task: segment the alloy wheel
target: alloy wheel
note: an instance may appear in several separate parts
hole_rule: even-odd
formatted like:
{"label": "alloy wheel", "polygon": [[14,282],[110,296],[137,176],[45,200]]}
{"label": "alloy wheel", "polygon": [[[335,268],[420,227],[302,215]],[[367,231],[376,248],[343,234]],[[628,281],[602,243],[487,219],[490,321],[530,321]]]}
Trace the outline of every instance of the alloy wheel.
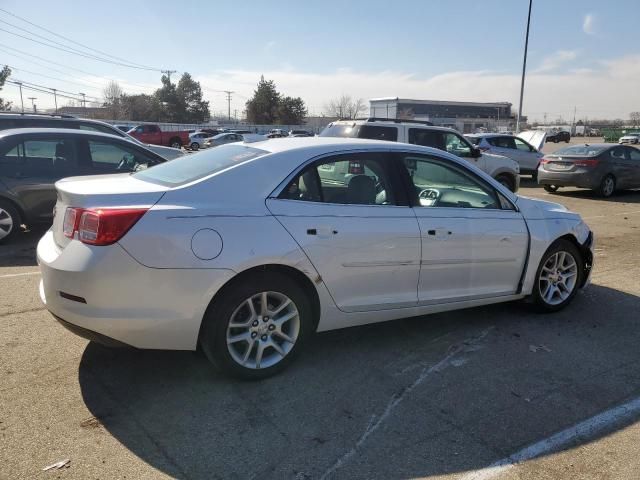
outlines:
{"label": "alloy wheel", "polygon": [[609,176],[608,176],[604,179],[602,189],[603,196],[607,197],[613,194],[613,193],[615,186],[615,182],[613,178]]}
{"label": "alloy wheel", "polygon": [[571,253],[562,250],[555,253],[548,258],[541,270],[539,280],[539,289],[541,297],[548,305],[557,305],[567,300],[576,287],[578,274],[577,262]]}
{"label": "alloy wheel", "polygon": [[12,231],[14,227],[13,219],[9,213],[1,207],[0,209],[0,239],[7,237]]}
{"label": "alloy wheel", "polygon": [[278,364],[294,347],[300,331],[300,315],[294,302],[288,297],[282,293],[270,291],[264,291],[251,296],[242,302],[234,311],[227,326],[226,337],[227,348],[234,361],[245,368],[254,369],[264,369]]}

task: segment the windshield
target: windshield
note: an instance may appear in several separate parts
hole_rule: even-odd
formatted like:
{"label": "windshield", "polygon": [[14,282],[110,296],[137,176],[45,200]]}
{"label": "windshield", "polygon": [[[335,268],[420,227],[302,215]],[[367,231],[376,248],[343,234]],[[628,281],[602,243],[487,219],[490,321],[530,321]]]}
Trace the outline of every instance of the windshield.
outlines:
{"label": "windshield", "polygon": [[605,145],[578,145],[562,148],[554,152],[553,155],[557,156],[566,155],[594,156],[598,155],[605,150],[611,146]]}
{"label": "windshield", "polygon": [[345,137],[356,138],[358,135],[358,131],[359,127],[355,125],[351,124],[330,124],[318,135],[321,137]]}
{"label": "windshield", "polygon": [[248,161],[268,153],[267,151],[236,144],[231,144],[218,147],[195,154],[181,157],[133,174],[135,178],[160,184],[171,187],[186,184]]}
{"label": "windshield", "polygon": [[465,136],[465,138],[475,145],[477,145],[480,143],[481,139],[481,137],[479,137]]}

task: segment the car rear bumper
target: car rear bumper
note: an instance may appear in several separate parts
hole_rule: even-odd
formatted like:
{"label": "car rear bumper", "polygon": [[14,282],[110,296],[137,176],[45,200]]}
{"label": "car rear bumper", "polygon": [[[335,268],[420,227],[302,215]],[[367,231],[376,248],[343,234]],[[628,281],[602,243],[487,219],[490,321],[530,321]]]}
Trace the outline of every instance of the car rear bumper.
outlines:
{"label": "car rear bumper", "polygon": [[591,172],[552,172],[539,167],[537,179],[539,185],[570,186],[593,189],[597,188],[600,185],[601,177],[597,171]]}
{"label": "car rear bumper", "polygon": [[192,350],[196,348],[201,321],[209,303],[221,286],[233,276],[233,271],[221,269],[157,269],[145,267],[136,261],[118,244],[105,247],[95,247],[73,240],[62,251],[55,243],[52,232],[48,231],[38,244],[37,255],[42,275],[40,286],[40,296],[47,309],[68,328],[81,336],[110,344],[117,343],[142,348]]}

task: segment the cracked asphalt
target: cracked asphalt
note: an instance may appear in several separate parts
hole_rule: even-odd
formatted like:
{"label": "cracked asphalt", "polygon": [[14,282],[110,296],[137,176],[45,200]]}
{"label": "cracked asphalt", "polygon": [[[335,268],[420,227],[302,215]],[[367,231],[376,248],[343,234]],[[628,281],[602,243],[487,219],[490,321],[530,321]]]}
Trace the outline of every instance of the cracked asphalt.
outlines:
{"label": "cracked asphalt", "polygon": [[[218,375],[198,353],[106,349],[79,339],[57,324],[39,303],[34,247],[43,230],[27,232],[0,249],[0,479],[68,478],[73,479],[223,479],[462,478],[537,479],[553,478],[638,479],[640,427],[634,414],[586,435],[578,435],[558,447],[496,474],[486,467],[570,427],[640,396],[640,192],[623,192],[606,201],[586,192],[567,188],[552,196],[525,179],[520,194],[560,202],[583,215],[598,237],[592,286],[580,293],[568,309],[553,315],[534,314],[519,304],[497,305],[318,334],[292,367],[277,377],[258,383],[239,382]],[[69,458],[69,467],[43,472],[42,467]]]}

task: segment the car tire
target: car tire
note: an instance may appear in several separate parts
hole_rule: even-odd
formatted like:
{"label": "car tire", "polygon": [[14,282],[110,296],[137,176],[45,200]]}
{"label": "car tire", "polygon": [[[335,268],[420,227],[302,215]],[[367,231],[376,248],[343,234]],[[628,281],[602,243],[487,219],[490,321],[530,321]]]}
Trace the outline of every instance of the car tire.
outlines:
{"label": "car tire", "polygon": [[[290,278],[279,273],[257,272],[241,282],[234,283],[221,292],[221,296],[210,305],[204,318],[200,341],[203,350],[208,359],[225,374],[247,380],[260,380],[271,376],[285,369],[302,348],[313,330],[313,315],[310,301],[303,289]],[[266,294],[267,307],[263,309],[263,300]],[[287,316],[292,317],[279,324]]]}
{"label": "car tire", "polygon": [[0,244],[8,241],[20,230],[21,218],[19,211],[9,202],[0,199]]}
{"label": "car tire", "polygon": [[584,269],[583,259],[577,247],[571,241],[564,239],[559,239],[550,246],[544,254],[537,269],[532,293],[528,299],[535,310],[542,313],[549,313],[559,311],[568,305],[575,296],[583,281]]}
{"label": "car tire", "polygon": [[199,150],[200,144],[196,142],[193,142],[190,146],[191,150],[195,151]]}
{"label": "car tire", "polygon": [[508,175],[504,174],[501,174],[495,177],[495,178],[498,182],[504,186],[512,192],[516,191],[515,190],[515,182],[513,178]]}
{"label": "car tire", "polygon": [[558,191],[559,187],[555,185],[544,185],[543,187],[546,192],[550,193],[554,193]]}
{"label": "car tire", "polygon": [[170,145],[172,148],[176,148],[180,149],[182,146],[182,141],[178,138],[174,138],[170,140]]}
{"label": "car tire", "polygon": [[597,190],[598,195],[603,198],[608,198],[612,196],[615,191],[616,183],[615,179],[612,174],[607,174],[602,180]]}

